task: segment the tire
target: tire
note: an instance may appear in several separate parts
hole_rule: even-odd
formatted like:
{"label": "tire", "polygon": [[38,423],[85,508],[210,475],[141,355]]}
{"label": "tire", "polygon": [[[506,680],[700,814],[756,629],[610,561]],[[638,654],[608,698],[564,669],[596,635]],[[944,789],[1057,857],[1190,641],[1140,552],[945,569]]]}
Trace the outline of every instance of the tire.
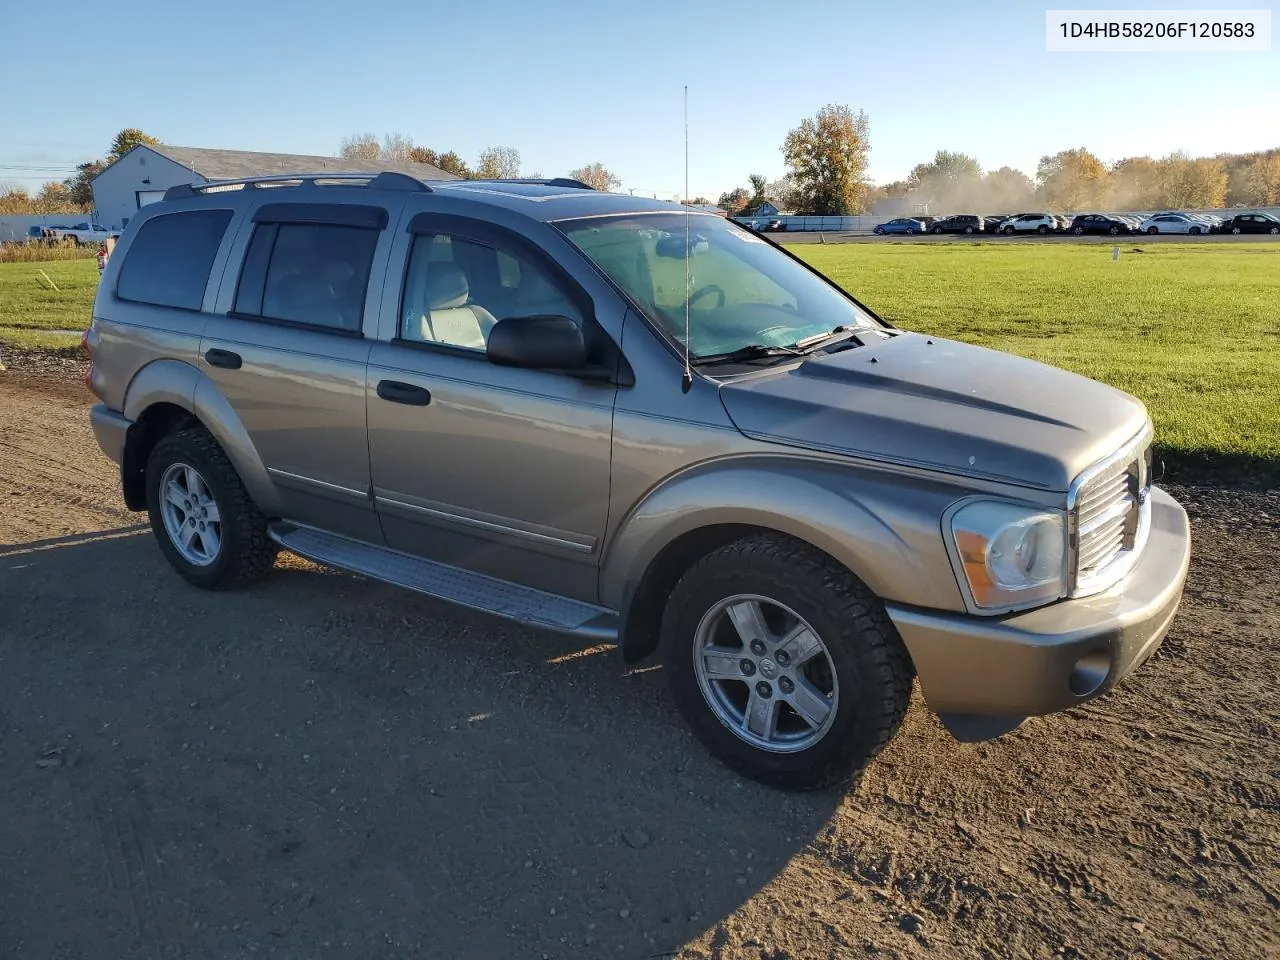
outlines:
{"label": "tire", "polygon": [[975,228],[971,226],[967,226],[964,230],[965,235],[970,235],[975,232]]}
{"label": "tire", "polygon": [[1116,236],[1119,232],[1119,228],[1113,225],[1109,229],[1108,231],[1111,236]]}
{"label": "tire", "polygon": [[1044,235],[1048,233],[1048,227],[1042,224],[1037,228],[1037,232],[1041,235]]}
{"label": "tire", "polygon": [[[1236,226],[1231,229],[1231,233],[1234,235],[1238,235],[1242,232],[1240,226]],[[1271,232],[1275,232],[1274,228]]]}
{"label": "tire", "polygon": [[1154,226],[1147,227],[1146,233],[1149,235],[1158,235],[1159,231],[1158,227]]}
{"label": "tire", "polygon": [[1076,226],[1072,228],[1072,233],[1077,236],[1081,236],[1084,232],[1084,228],[1080,226]]}
{"label": "tire", "polygon": [[1268,231],[1269,235],[1276,235],[1280,234],[1280,227],[1273,226]]}
{"label": "tire", "polygon": [[[267,522],[249,496],[225,452],[203,427],[168,434],[157,443],[147,461],[145,475],[146,499],[152,531],[164,555],[177,572],[194,585],[213,591],[246,585],[264,577],[273,566],[279,547],[267,536]],[[161,483],[176,484],[176,493],[197,494],[186,501],[197,506],[166,508]],[[192,520],[200,525],[189,547],[183,548],[177,533],[170,534],[170,526],[183,529]],[[209,499],[216,510],[217,520],[206,520]],[[192,558],[197,552],[210,555],[204,560]]]}
{"label": "tire", "polygon": [[941,235],[944,231],[940,228],[933,228],[932,233],[936,235]]}
{"label": "tire", "polygon": [[912,236],[916,234],[917,230],[912,227],[906,228],[906,234]]}
{"label": "tire", "polygon": [[[743,776],[786,790],[815,789],[842,783],[860,774],[897,732],[909,703],[914,673],[907,651],[878,599],[851,574],[808,545],[779,535],[765,534],[734,542],[709,554],[685,572],[668,599],[662,625],[663,660],[675,703],[697,737],[725,764]],[[753,603],[766,612],[769,644],[757,658],[722,607],[728,603],[738,610]],[[801,666],[786,667],[777,640],[798,623],[811,627],[821,649]],[[749,704],[776,704],[770,724],[773,750],[749,741],[745,725]],[[719,679],[707,676],[707,658],[699,655],[710,633],[714,624],[719,669],[732,673]],[[818,728],[790,705],[793,700],[830,708]],[[772,691],[767,698],[754,692],[762,681]],[[802,678],[809,694],[821,698],[805,700],[799,691]],[[750,673],[741,665],[748,660],[754,665]],[[723,643],[733,650],[726,658]]]}
{"label": "tire", "polygon": [[1199,227],[1190,227],[1187,234],[1195,236],[1198,235],[1202,232]]}
{"label": "tire", "polygon": [[883,235],[887,232],[882,228],[878,227],[872,232],[876,235]]}
{"label": "tire", "polygon": [[1014,228],[1010,227],[1005,227],[1002,232],[1006,236],[1011,236],[1015,233]]}

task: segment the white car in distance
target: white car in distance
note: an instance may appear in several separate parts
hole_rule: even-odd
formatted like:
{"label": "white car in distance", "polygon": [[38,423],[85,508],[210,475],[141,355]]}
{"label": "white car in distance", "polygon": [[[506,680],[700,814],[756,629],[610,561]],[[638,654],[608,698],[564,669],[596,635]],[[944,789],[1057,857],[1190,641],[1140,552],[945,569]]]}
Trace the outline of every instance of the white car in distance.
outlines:
{"label": "white car in distance", "polygon": [[1169,213],[1155,215],[1142,220],[1139,229],[1141,233],[1150,234],[1187,234],[1191,235],[1206,234],[1211,232],[1211,225],[1206,221],[1193,218],[1184,214]]}
{"label": "white car in distance", "polygon": [[1034,232],[1043,235],[1051,232],[1055,232],[1060,228],[1057,221],[1052,215],[1041,213],[1028,213],[1010,217],[999,224],[999,232],[1006,235],[1017,233]]}

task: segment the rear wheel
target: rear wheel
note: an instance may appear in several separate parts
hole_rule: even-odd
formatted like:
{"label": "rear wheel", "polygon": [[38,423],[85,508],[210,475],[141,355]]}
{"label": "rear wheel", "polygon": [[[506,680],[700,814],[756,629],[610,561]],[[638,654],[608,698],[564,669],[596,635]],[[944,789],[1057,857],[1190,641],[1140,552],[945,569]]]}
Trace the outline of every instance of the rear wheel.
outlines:
{"label": "rear wheel", "polygon": [[907,235],[915,235],[918,231],[913,227],[908,227],[905,231]]}
{"label": "rear wheel", "polygon": [[1040,235],[1044,235],[1048,233],[1048,229],[1047,225],[1042,224],[1037,228],[1037,231]]}
{"label": "rear wheel", "polygon": [[1199,227],[1190,227],[1188,231],[1189,235],[1198,235],[1202,232]]}
{"label": "rear wheel", "polygon": [[247,494],[235,470],[223,450],[204,428],[175,432],[161,439],[152,451],[146,465],[147,506],[153,533],[170,564],[189,582],[208,589],[223,589],[247,584],[264,576],[272,568],[278,549],[267,535],[267,522]]}
{"label": "rear wheel", "polygon": [[1108,231],[1110,235],[1114,236],[1119,233],[1119,228],[1113,224]]}
{"label": "rear wheel", "polygon": [[847,780],[861,771],[896,733],[909,702],[913,673],[907,653],[877,598],[851,574],[809,546],[783,537],[765,534],[727,545],[699,561],[682,577],[668,600],[662,627],[663,658],[676,704],[698,738],[729,767],[755,780],[790,789],[816,788]]}
{"label": "rear wheel", "polygon": [[1276,235],[1280,234],[1280,227],[1274,226],[1269,229],[1268,233],[1271,235]]}

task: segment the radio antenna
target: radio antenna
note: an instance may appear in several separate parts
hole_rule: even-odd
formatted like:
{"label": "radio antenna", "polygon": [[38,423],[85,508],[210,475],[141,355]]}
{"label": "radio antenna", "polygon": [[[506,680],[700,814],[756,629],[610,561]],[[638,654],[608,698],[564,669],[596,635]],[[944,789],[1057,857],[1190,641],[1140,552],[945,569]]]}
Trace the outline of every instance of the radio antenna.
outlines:
{"label": "radio antenna", "polygon": [[684,194],[685,218],[685,239],[684,256],[686,272],[685,328],[684,345],[684,368],[682,380],[682,393],[688,393],[692,386],[692,374],[690,356],[690,292],[691,278],[690,255],[689,163],[688,88],[686,83],[684,87],[684,161],[685,185]]}

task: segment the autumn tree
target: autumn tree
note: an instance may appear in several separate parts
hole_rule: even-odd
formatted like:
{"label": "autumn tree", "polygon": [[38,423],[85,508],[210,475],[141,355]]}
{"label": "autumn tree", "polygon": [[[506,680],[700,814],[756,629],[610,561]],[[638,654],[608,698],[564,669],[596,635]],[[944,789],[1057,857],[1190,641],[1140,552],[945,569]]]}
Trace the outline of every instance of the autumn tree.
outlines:
{"label": "autumn tree", "polygon": [[744,188],[739,187],[721,194],[716,204],[720,208],[724,210],[731,216],[742,212],[747,206],[751,198],[750,193]]}
{"label": "autumn tree", "polygon": [[366,161],[375,161],[380,158],[382,145],[377,136],[370,132],[344,137],[340,147],[340,156],[348,159]]}
{"label": "autumn tree", "polygon": [[767,178],[760,174],[753,174],[748,177],[751,195],[748,201],[748,206],[752,209],[757,209],[767,201],[766,191],[767,187]]}
{"label": "autumn tree", "polygon": [[573,170],[568,175],[569,177],[583,182],[595,190],[606,192],[621,186],[621,179],[605,168],[602,163],[595,162]]}
{"label": "autumn tree", "polygon": [[462,158],[454,150],[440,153],[432,149],[420,146],[411,146],[406,154],[406,159],[410,162],[432,165],[445,172],[453,174],[458,177],[467,178],[471,177],[471,170]]}
{"label": "autumn tree", "polygon": [[1107,175],[1107,169],[1098,158],[1083,148],[1060,151],[1056,154],[1042,157],[1037,168],[1037,176],[1044,202],[1048,205],[1066,211],[1079,211],[1098,206],[1105,194]]}
{"label": "autumn tree", "polygon": [[1148,210],[1161,205],[1159,163],[1149,156],[1123,158],[1112,166],[1108,178],[1107,205],[1116,210]]}
{"label": "autumn tree", "polygon": [[910,172],[907,179],[913,197],[921,202],[930,204],[941,209],[967,209],[976,210],[980,205],[980,186],[982,179],[982,166],[975,157],[955,151],[938,150],[931,162],[917,164]]}
{"label": "autumn tree", "polygon": [[870,147],[868,118],[864,111],[853,112],[847,105],[828,104],[813,117],[805,119],[787,135],[782,148],[785,160],[794,178],[796,205],[816,215],[845,215],[861,212],[865,207],[867,187],[866,174]]}
{"label": "autumn tree", "polygon": [[115,162],[135,147],[140,145],[153,146],[159,145],[160,141],[137,128],[125,128],[120,131],[113,140],[108,153],[107,163]]}
{"label": "autumn tree", "polygon": [[1217,158],[1206,158],[1194,159],[1184,152],[1178,151],[1159,160],[1159,205],[1175,209],[1219,208],[1225,203],[1228,178],[1223,162]]}
{"label": "autumn tree", "polygon": [[1031,179],[1021,171],[1011,167],[1006,166],[988,172],[982,177],[980,205],[984,212],[993,213],[1015,213],[1025,210],[1033,205],[1035,197],[1035,186]]}
{"label": "autumn tree", "polygon": [[1252,206],[1269,206],[1280,205],[1280,151],[1268,154],[1258,155],[1243,167],[1244,172],[1245,192],[1243,203]]}
{"label": "autumn tree", "polygon": [[516,148],[504,146],[491,146],[481,151],[475,173],[477,179],[510,179],[519,177],[520,155]]}

